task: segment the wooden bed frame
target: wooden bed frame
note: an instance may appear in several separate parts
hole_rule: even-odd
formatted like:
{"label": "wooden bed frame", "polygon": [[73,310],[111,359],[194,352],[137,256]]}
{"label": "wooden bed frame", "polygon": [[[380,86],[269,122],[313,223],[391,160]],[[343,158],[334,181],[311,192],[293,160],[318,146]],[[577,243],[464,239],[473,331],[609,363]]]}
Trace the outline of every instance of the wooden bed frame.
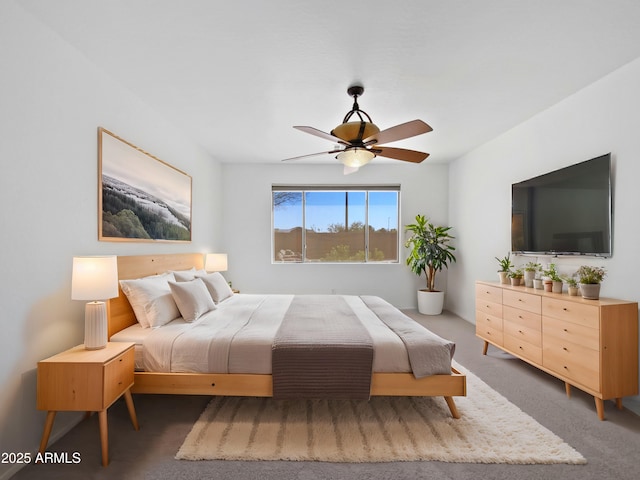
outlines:
{"label": "wooden bed frame", "polygon": [[[272,397],[272,375],[256,374],[216,374],[135,372],[135,381],[131,391],[135,393],[162,394],[175,394]],[[452,368],[451,375],[436,375],[417,379],[410,373],[373,373],[371,389],[371,396],[443,396],[454,418],[459,418],[459,414],[452,396],[466,396],[466,376]],[[183,270],[191,268],[202,269],[204,265],[204,255],[199,253],[175,254],[130,256],[121,256],[117,258],[119,279],[131,279],[163,273],[169,270]],[[120,289],[118,297],[108,301],[108,337],[137,322],[135,315],[124,293]]]}

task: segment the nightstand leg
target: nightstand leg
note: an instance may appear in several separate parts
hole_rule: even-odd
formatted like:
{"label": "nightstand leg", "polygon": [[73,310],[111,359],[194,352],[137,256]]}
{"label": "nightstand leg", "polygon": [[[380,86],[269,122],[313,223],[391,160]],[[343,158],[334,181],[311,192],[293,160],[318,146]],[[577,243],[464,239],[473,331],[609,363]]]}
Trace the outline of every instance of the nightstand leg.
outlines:
{"label": "nightstand leg", "polygon": [[134,405],[130,389],[127,389],[124,393],[126,403],[131,420],[135,430],[139,430],[139,427],[136,414]]}
{"label": "nightstand leg", "polygon": [[55,411],[48,411],[42,438],[41,437],[41,441],[39,450],[40,454],[45,452],[55,419],[56,413]]}
{"label": "nightstand leg", "polygon": [[484,341],[483,351],[483,355],[487,355],[488,348],[489,344],[487,341]]}
{"label": "nightstand leg", "polygon": [[99,417],[100,437],[101,441],[102,463],[103,467],[108,465],[108,431],[107,412],[106,408],[98,413]]}

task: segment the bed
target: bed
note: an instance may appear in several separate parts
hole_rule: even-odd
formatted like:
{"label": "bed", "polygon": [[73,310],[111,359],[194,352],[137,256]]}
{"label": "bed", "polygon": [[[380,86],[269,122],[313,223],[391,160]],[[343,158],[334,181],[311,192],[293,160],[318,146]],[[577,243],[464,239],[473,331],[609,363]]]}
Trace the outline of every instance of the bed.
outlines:
{"label": "bed", "polygon": [[[282,377],[276,371],[276,348],[265,348],[264,340],[251,351],[264,351],[264,355],[273,355],[273,372],[270,363],[258,360],[257,368],[248,367],[243,352],[228,357],[229,366],[217,368],[213,359],[208,367],[188,367],[193,357],[199,357],[196,347],[192,347],[191,357],[183,361],[181,357],[163,361],[161,357],[138,361],[138,367],[146,369],[136,371],[133,393],[144,394],[182,394],[273,397]],[[454,419],[460,417],[453,396],[466,396],[466,377],[448,364],[445,372],[415,377],[410,357],[410,365],[392,365],[388,367],[376,361],[386,355],[377,352],[372,361],[374,366],[367,393],[374,396],[443,396]],[[207,313],[196,324],[182,325],[182,318],[158,328],[141,328],[126,294],[120,289],[119,296],[108,301],[108,333],[111,341],[135,341],[137,349],[143,345],[173,346],[186,336],[181,329],[186,328],[191,332],[204,332],[202,325],[208,321]],[[118,256],[118,274],[120,280],[131,280],[169,272],[203,268],[203,254],[181,254],[126,256]],[[210,314],[216,317],[209,322],[218,327],[229,319],[243,315],[252,319],[269,317],[264,311],[284,310],[292,311],[298,296],[239,294],[225,300]],[[325,295],[328,303],[349,304],[359,317],[373,318],[375,322],[387,312],[393,320],[395,313],[402,315],[399,311],[377,297],[362,297]],[[286,367],[292,363],[290,357],[282,356]],[[313,296],[312,302],[324,302],[323,297]],[[400,356],[391,351],[386,356],[393,359]],[[227,333],[231,337],[239,336],[237,332]],[[378,326],[371,331],[384,330]],[[192,334],[197,340],[203,336]],[[223,373],[209,373],[207,369]],[[373,343],[378,342],[376,332]]]}

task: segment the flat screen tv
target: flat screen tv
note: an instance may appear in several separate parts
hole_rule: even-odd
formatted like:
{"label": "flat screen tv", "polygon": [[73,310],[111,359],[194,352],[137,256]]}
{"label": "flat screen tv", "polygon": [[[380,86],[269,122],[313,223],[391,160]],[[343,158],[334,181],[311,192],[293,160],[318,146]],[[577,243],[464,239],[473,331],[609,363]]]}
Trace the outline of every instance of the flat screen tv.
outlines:
{"label": "flat screen tv", "polygon": [[512,251],[516,253],[534,254],[612,256],[612,215],[611,155],[607,154],[602,156],[523,181],[512,185],[512,214],[511,233]]}

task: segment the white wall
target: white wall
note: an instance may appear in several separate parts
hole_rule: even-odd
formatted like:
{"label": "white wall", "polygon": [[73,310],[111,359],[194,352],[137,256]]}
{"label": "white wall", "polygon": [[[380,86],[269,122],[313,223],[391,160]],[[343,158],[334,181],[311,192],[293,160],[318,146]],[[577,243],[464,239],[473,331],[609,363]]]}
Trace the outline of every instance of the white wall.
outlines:
{"label": "white wall", "polygon": [[[229,270],[225,275],[240,291],[255,293],[308,293],[369,294],[378,295],[400,308],[416,307],[416,288],[424,288],[425,279],[416,277],[404,263],[406,249],[401,247],[401,262],[397,264],[328,265],[324,264],[271,264],[271,184],[401,184],[401,227],[412,222],[417,214],[424,214],[437,223],[445,223],[447,219],[447,165],[370,164],[355,174],[344,176],[340,165],[329,160],[327,165],[223,165],[224,193],[225,206],[223,223],[225,235],[224,245],[229,256]],[[446,272],[436,282],[443,287],[446,283]]]}
{"label": "white wall", "polygon": [[[449,309],[471,322],[475,322],[474,305],[474,283],[476,279],[497,280],[497,263],[493,257],[503,257],[510,249],[511,183],[607,153],[612,152],[614,200],[613,255],[611,259],[538,257],[541,263],[556,262],[561,273],[572,273],[581,264],[603,265],[608,271],[600,295],[634,301],[640,301],[640,291],[636,282],[640,261],[639,249],[640,225],[638,219],[640,164],[640,136],[637,129],[640,124],[640,58],[452,163],[449,171],[450,222],[459,232],[459,262],[448,272]],[[515,262],[526,263],[531,258],[519,257]]]}
{"label": "white wall", "polygon": [[[0,229],[0,264],[2,268],[0,335],[0,452],[34,452],[38,446],[44,423],[44,413],[36,410],[35,386],[37,361],[83,342],[83,303],[70,300],[71,263],[73,255],[151,253],[189,251],[213,251],[219,248],[220,204],[220,166],[171,125],[122,87],[111,80],[58,37],[27,14],[13,1],[0,1],[0,129],[2,133],[0,143],[0,200],[2,207],[2,225]],[[97,126],[102,126],[169,163],[193,175],[193,242],[182,244],[117,243],[97,242]],[[53,438],[79,418],[76,414],[60,414],[56,420]],[[4,464],[0,466],[0,478],[8,476],[14,467]]]}

